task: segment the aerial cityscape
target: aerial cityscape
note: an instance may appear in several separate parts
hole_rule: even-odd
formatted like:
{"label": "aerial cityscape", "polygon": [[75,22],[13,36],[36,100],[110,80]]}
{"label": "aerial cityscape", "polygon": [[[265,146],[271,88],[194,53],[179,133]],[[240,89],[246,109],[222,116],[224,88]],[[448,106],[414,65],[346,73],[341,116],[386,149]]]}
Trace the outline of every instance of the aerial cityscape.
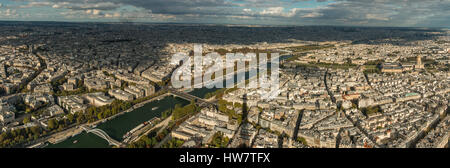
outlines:
{"label": "aerial cityscape", "polygon": [[[0,6],[0,148],[448,148],[450,120],[449,112],[450,84],[450,14],[435,14],[426,21],[409,24],[407,14],[400,12],[386,16],[390,20],[370,19],[367,24],[360,18],[348,23],[338,21],[322,24],[311,18],[323,16],[322,21],[330,18],[330,9],[338,10],[342,2],[355,5],[352,1],[334,2],[313,0],[307,9],[299,8],[257,11],[261,7],[245,8],[248,4],[231,1],[208,1],[196,11],[195,4],[187,5],[185,11],[175,12],[184,4],[177,0],[171,0],[173,7],[159,0],[139,3],[121,1],[107,2],[87,1],[80,5],[65,0],[18,2],[6,0]],[[212,17],[205,8],[211,5],[214,11],[224,8],[237,9],[235,2],[251,15],[236,14],[241,17],[255,17],[246,22],[224,20],[220,23],[209,21]],[[205,72],[199,71],[217,67],[207,54],[214,53],[222,60],[227,60],[229,54],[243,54],[245,58],[225,63],[223,69]],[[83,12],[97,17],[84,16],[71,20],[59,15],[51,9],[68,10],[58,12]],[[146,21],[137,10],[153,17],[176,17],[182,20]],[[256,53],[254,60],[270,60],[252,71],[248,53]],[[433,1],[423,8],[443,12],[434,8],[440,4],[449,7],[450,1]],[[302,15],[306,25],[288,25],[296,15]],[[191,84],[195,87],[174,88],[174,80],[187,81]],[[257,86],[267,85],[271,82],[277,84],[277,90],[259,87],[241,87],[253,84]],[[213,87],[206,87],[206,75],[219,82]],[[187,64],[186,60],[196,60],[199,54],[200,66]],[[174,56],[184,52],[187,59],[174,61]],[[263,82],[262,78],[274,74],[279,78]],[[233,87],[216,87],[231,80]],[[46,16],[41,17],[40,8],[49,8]],[[261,17],[282,18],[274,20],[260,21]],[[217,20],[224,16],[229,14],[217,12]],[[195,51],[195,45],[203,47],[200,53]],[[190,15],[199,15],[196,20]],[[152,10],[150,6],[160,6]],[[24,12],[33,16],[23,16]],[[193,81],[201,81],[200,86]]]}

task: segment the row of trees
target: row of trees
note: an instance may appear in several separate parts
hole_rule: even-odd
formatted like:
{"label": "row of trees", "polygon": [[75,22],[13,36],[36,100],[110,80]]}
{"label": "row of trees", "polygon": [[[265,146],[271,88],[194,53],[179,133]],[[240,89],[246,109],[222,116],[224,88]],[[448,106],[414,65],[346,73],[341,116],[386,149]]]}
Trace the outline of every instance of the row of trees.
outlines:
{"label": "row of trees", "polygon": [[316,62],[309,62],[309,64],[311,64],[315,65],[319,67],[331,68],[338,69],[345,69],[354,68],[358,66],[355,64],[349,63],[347,62],[342,64],[332,63]]}
{"label": "row of trees", "polygon": [[195,113],[200,111],[200,108],[196,105],[194,101],[191,101],[191,103],[183,107],[182,108],[180,104],[176,104],[174,109],[172,111],[173,120],[177,120],[182,118],[188,115],[190,115],[195,114]]}
{"label": "row of trees", "polygon": [[156,135],[156,132],[152,132],[148,134],[150,135],[149,136],[142,136],[139,140],[128,145],[129,148],[151,148],[158,144],[162,139],[163,138],[159,138],[159,136],[154,136],[155,135]]}
{"label": "row of trees", "polygon": [[170,139],[167,143],[166,142],[163,146],[162,144],[162,148],[179,148],[185,143],[183,142],[185,141],[181,140],[175,138]]}
{"label": "row of trees", "polygon": [[130,102],[123,101],[119,100],[114,100],[111,104],[103,106],[98,107],[92,106],[86,109],[85,113],[84,114],[83,112],[85,121],[90,122],[94,122],[117,114],[122,111],[126,110],[132,107],[133,104]]}
{"label": "row of trees", "polygon": [[230,51],[226,49],[222,49],[224,48],[214,50],[214,52],[216,52],[220,55],[226,55],[226,53],[244,53],[242,54],[251,53],[268,53],[266,54],[270,55],[271,51],[267,50],[256,49],[252,49],[247,47],[243,48],[233,49]]}
{"label": "row of trees", "polygon": [[314,50],[330,48],[334,47],[334,45],[307,45],[303,46],[290,47],[286,48],[294,52],[300,52]]}
{"label": "row of trees", "polygon": [[33,127],[14,130],[6,132],[3,132],[0,136],[0,147],[3,148],[13,147],[19,144],[20,144],[34,140],[38,139],[41,135],[46,135],[47,133],[37,126]]}
{"label": "row of trees", "polygon": [[162,95],[167,93],[167,91],[159,91],[154,94],[150,96],[137,99],[136,99],[132,101],[131,102],[132,105],[138,104],[143,102],[154,98]]}
{"label": "row of trees", "polygon": [[109,105],[98,107],[93,106],[86,109],[85,113],[79,112],[78,112],[74,114],[68,113],[65,118],[59,119],[53,118],[47,121],[47,129],[53,133],[57,132],[62,131],[73,124],[75,124],[79,125],[88,122],[95,122],[95,121],[109,117],[119,113],[121,111],[128,109],[132,106],[130,102],[126,102],[118,100],[115,100]]}
{"label": "row of trees", "polygon": [[221,88],[213,92],[210,92],[205,95],[205,99],[208,99],[215,96],[217,99],[222,98],[224,94],[237,90],[237,87],[232,87],[234,88]]}
{"label": "row of trees", "polygon": [[161,114],[161,119],[164,119],[170,116],[172,112],[172,109],[170,109],[163,111]]}
{"label": "row of trees", "polygon": [[379,74],[381,73],[381,64],[385,61],[383,60],[371,60],[373,61],[369,61],[364,64],[364,68],[365,68],[363,72],[363,73],[367,75],[368,74],[376,73]]}
{"label": "row of trees", "polygon": [[165,129],[159,133],[157,133],[157,129],[156,129],[145,136],[143,136],[137,141],[129,144],[128,147],[129,148],[152,148],[161,142],[170,132],[173,128],[174,123],[168,124],[173,126],[169,126]]}
{"label": "row of trees", "polygon": [[88,122],[91,123],[96,121],[110,117],[115,115],[130,108],[134,105],[150,99],[165,93],[158,92],[158,93],[148,97],[138,99],[130,102],[128,101],[114,100],[111,104],[103,106],[98,107],[92,106],[86,109],[84,113],[75,113],[74,115],[70,114],[67,115],[64,120],[58,122],[57,126],[53,128],[58,128],[61,124],[63,128],[72,124],[76,122],[77,126],[78,125]]}
{"label": "row of trees", "polygon": [[[304,46],[300,46],[292,47],[285,48],[294,52],[304,52],[314,50],[316,50],[330,48],[334,47],[334,45],[322,45],[324,46],[318,45],[308,45]],[[305,54],[296,54],[286,60],[287,62],[293,61],[300,57],[305,56]]]}

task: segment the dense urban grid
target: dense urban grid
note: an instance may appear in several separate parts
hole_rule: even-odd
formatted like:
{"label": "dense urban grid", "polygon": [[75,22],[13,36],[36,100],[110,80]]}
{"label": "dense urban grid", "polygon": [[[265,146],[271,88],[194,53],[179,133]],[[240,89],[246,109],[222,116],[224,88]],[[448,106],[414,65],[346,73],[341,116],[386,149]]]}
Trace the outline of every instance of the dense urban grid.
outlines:
{"label": "dense urban grid", "polygon": [[[219,25],[100,23],[14,22],[0,22],[0,129],[0,147],[45,147],[52,144],[56,144],[83,133],[93,134],[108,142],[109,146],[127,148],[172,148],[185,147],[234,148],[241,147],[264,148],[448,148],[450,118],[448,105],[450,94],[449,62],[450,50],[450,29],[409,28],[377,28],[317,26],[274,27]],[[172,89],[170,80],[173,72],[179,67],[178,63],[171,62],[172,55],[179,52],[188,53],[192,56],[194,44],[202,44],[204,53],[217,52],[224,58],[226,53],[280,53],[280,87],[274,99],[261,99],[261,88],[216,88],[204,95],[191,95],[192,89]],[[97,125],[107,122],[166,97],[177,97],[185,100],[186,104],[178,104],[143,123],[132,123],[135,127],[119,138],[110,135],[111,131],[99,129]],[[248,77],[246,82],[251,82],[257,78]],[[145,110],[150,113],[159,107]]]}

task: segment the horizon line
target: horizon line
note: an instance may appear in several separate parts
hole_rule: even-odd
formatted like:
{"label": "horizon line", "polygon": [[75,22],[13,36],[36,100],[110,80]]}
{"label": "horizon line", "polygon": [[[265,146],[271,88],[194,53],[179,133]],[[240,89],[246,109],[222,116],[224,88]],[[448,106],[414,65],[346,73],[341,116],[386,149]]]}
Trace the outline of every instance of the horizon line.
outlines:
{"label": "horizon line", "polygon": [[438,27],[432,26],[428,27],[420,26],[377,26],[365,25],[367,26],[361,25],[325,25],[327,24],[321,25],[320,24],[314,25],[284,25],[282,24],[278,25],[272,24],[274,25],[266,24],[244,24],[236,23],[232,24],[224,23],[199,23],[177,22],[156,22],[134,21],[130,22],[126,21],[69,21],[39,20],[28,21],[22,20],[1,20],[0,18],[0,22],[41,22],[64,23],[85,23],[108,24],[167,24],[190,25],[200,25],[225,26],[248,27],[252,26],[265,27],[346,27],[369,28],[426,28],[430,29],[430,28],[434,29],[438,28],[439,29],[450,29],[450,27]]}

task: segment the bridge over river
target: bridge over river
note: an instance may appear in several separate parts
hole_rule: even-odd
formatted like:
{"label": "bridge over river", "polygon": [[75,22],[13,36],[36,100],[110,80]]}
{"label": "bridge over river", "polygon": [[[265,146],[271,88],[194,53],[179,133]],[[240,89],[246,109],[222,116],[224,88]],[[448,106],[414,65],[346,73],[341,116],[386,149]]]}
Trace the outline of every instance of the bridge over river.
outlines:
{"label": "bridge over river", "polygon": [[172,88],[168,88],[169,93],[171,94],[179,97],[189,101],[193,100],[201,107],[212,106],[217,107],[217,104],[203,99],[190,94],[186,93],[182,91],[178,91],[178,90]]}
{"label": "bridge over river", "polygon": [[113,145],[121,147],[125,145],[124,144],[116,140],[115,140],[108,135],[107,133],[100,129],[96,128],[91,128],[84,126],[80,126],[82,129],[88,133],[92,133],[102,138],[103,139],[104,139],[110,144],[108,145]]}

